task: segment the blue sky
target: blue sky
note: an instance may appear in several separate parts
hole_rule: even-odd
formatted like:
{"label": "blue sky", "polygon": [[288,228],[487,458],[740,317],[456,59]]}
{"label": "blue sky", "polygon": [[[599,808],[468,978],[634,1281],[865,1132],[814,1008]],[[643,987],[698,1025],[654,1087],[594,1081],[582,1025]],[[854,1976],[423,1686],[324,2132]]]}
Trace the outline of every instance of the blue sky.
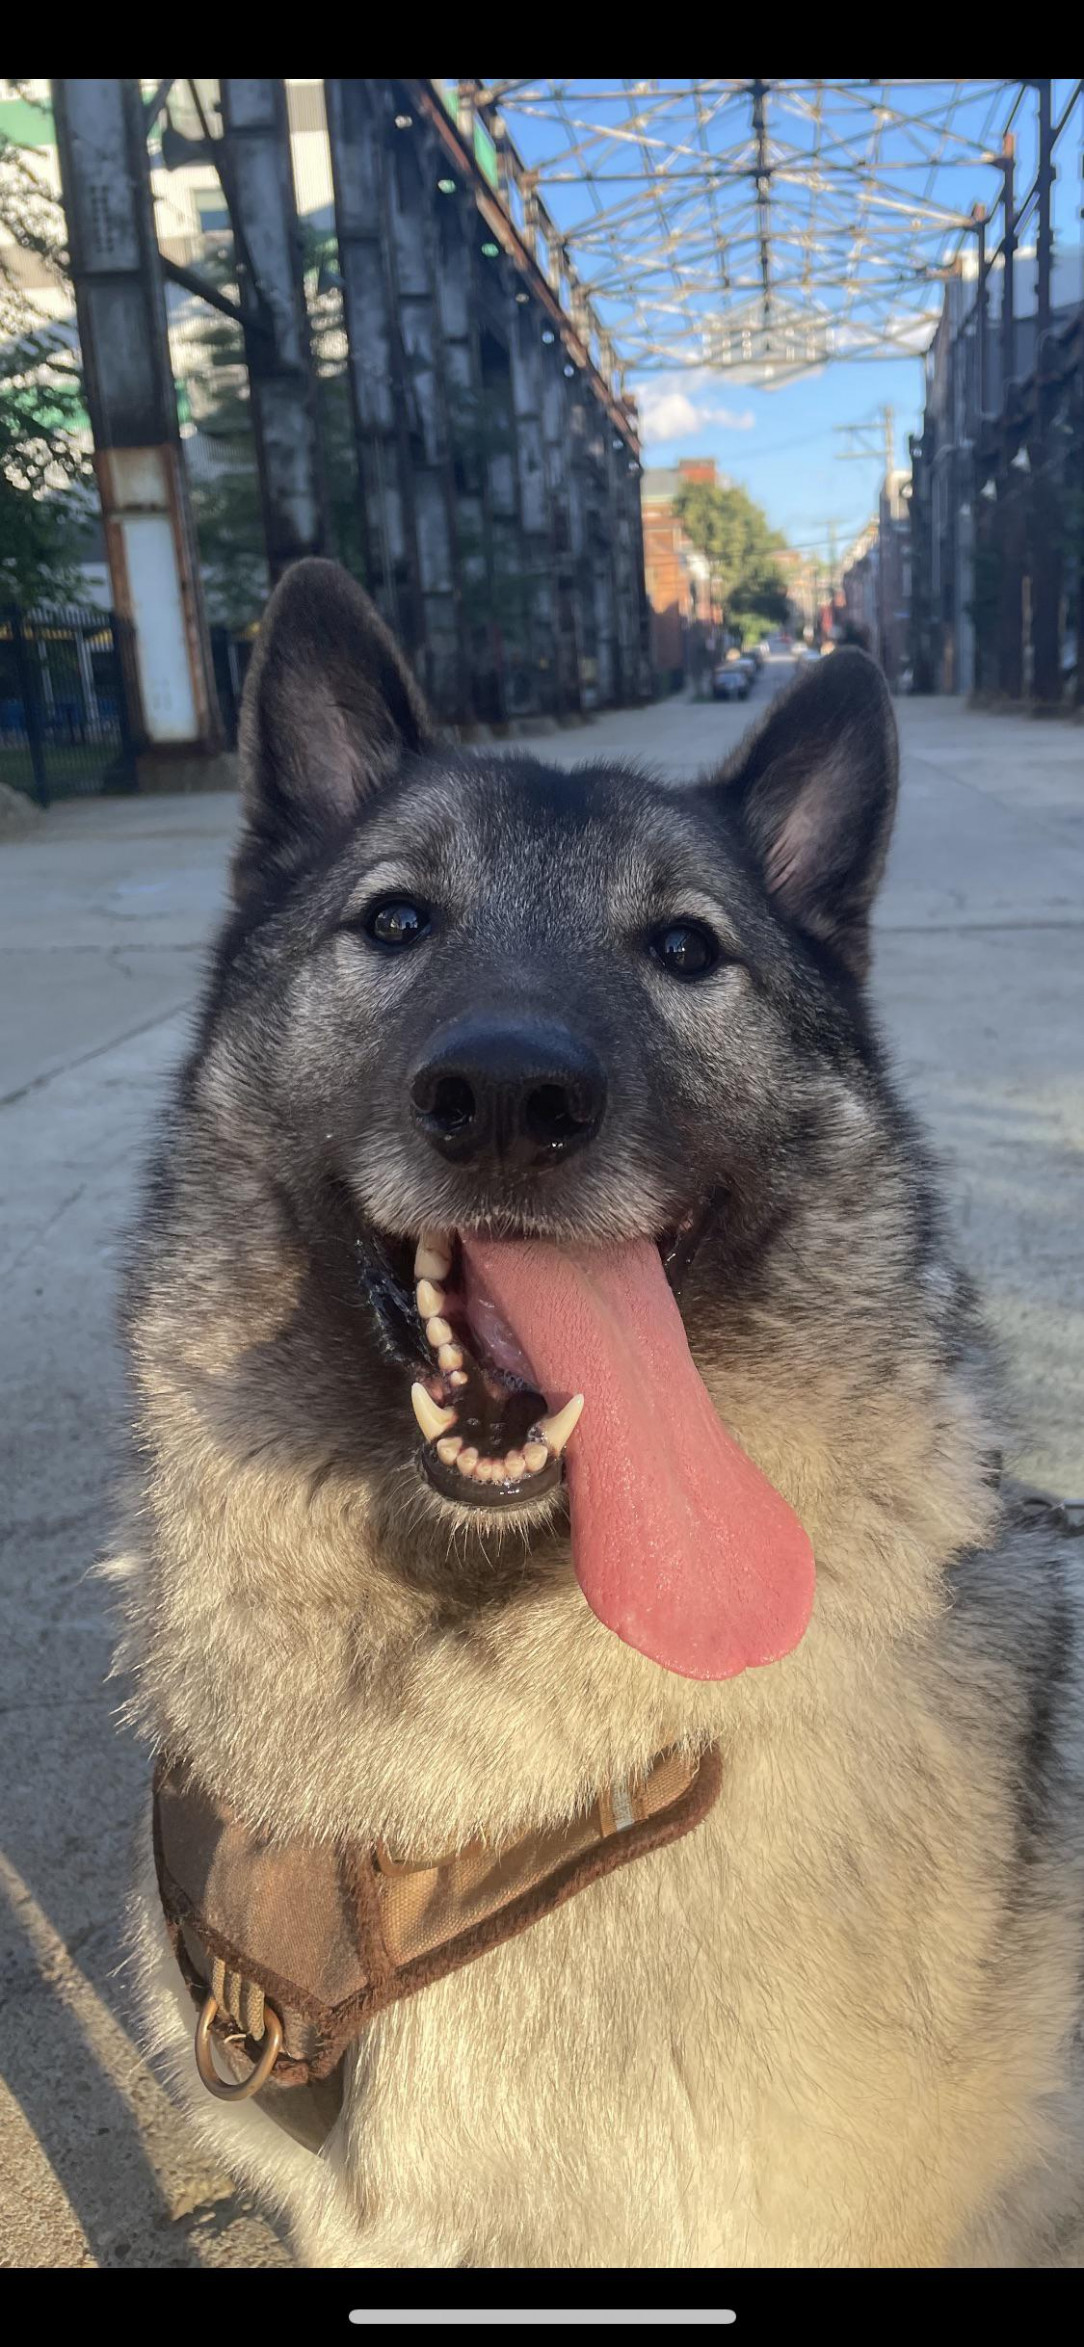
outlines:
{"label": "blue sky", "polygon": [[[638,384],[646,465],[674,464],[682,455],[715,456],[721,471],[747,488],[793,545],[827,546],[829,524],[835,519],[839,546],[857,534],[873,510],[882,467],[876,458],[842,458],[838,452],[848,442],[836,425],[873,420],[874,444],[879,446],[880,409],[894,407],[897,462],[907,463],[907,432],[917,428],[922,398],[922,365],[915,357],[881,361],[837,361],[818,374],[768,390],[731,382],[724,376],[644,376]],[[666,400],[689,397],[700,418],[684,431],[653,438],[655,415],[667,422]],[[729,425],[704,419],[729,410],[740,421]]]}
{"label": "blue sky", "polygon": [[[870,422],[880,447],[880,410],[894,408],[896,462],[908,463],[907,437],[921,422],[924,371],[919,356],[834,360],[817,373],[767,388],[702,365],[633,371],[630,385],[638,397],[646,465],[669,465],[682,456],[711,455],[724,472],[747,487],[793,544],[826,548],[831,524],[840,547],[857,534],[873,510],[881,468],[879,458],[843,458],[840,424]],[[566,231],[590,223],[592,207],[620,204],[629,196],[629,172],[637,167],[628,118],[632,104],[611,81],[553,85],[565,123],[590,118],[615,127],[616,141],[589,144],[586,151],[596,172],[595,191],[576,183],[577,160],[566,185],[544,177],[542,193],[551,215]],[[978,199],[992,212],[1001,185],[999,173],[959,147],[960,161],[939,168],[911,162],[920,148],[909,132],[892,125],[879,148],[891,188],[967,213]],[[890,84],[891,102],[905,111],[929,109],[967,138],[998,148],[1012,97],[995,85],[964,85],[964,101],[951,110],[952,83]],[[1055,234],[1062,247],[1079,246],[1081,104],[1078,99],[1058,149],[1059,174],[1054,193]],[[513,139],[529,164],[556,157],[568,138],[553,111],[546,121],[518,109],[514,97],[503,108]],[[680,84],[663,82],[649,87],[673,95],[671,114],[650,127],[688,145],[668,150],[680,165],[700,134]],[[1015,116],[1018,197],[1031,186],[1035,168],[1035,98],[1029,90]],[[843,154],[855,118],[853,98],[827,99],[826,118]],[[811,134],[780,95],[776,108],[780,135],[807,150]],[[585,280],[607,266],[602,247],[579,248],[573,235],[571,252]],[[1035,264],[1021,253],[1017,266],[1017,305],[1022,312],[1031,306]],[[621,325],[632,312],[618,300],[595,304],[622,349]],[[1053,85],[1054,121],[1073,95],[1073,82],[1061,79]],[[716,153],[735,140],[734,111],[720,116]],[[697,197],[689,195],[690,210],[680,215],[695,240]],[[1034,221],[1024,228],[1022,244],[1033,243]],[[952,157],[951,137],[939,150]]]}

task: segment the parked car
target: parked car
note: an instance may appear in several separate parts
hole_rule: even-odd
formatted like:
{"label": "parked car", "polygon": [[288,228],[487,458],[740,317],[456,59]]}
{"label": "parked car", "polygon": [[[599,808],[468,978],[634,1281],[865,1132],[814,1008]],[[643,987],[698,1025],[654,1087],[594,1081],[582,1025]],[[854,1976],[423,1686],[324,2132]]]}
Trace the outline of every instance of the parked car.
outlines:
{"label": "parked car", "polygon": [[713,678],[713,697],[717,700],[744,700],[750,695],[754,671],[743,661],[736,659],[716,667]]}

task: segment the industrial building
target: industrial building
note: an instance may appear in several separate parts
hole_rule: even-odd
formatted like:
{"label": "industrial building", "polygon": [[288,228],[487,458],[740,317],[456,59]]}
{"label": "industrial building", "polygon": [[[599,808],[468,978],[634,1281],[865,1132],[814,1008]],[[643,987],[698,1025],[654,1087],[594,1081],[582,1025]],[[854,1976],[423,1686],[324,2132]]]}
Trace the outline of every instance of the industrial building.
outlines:
{"label": "industrial building", "polygon": [[[239,449],[248,436],[253,606],[288,563],[307,553],[334,553],[355,569],[405,646],[438,718],[469,731],[644,699],[650,688],[636,414],[610,341],[577,279],[563,242],[498,117],[474,112],[471,84],[413,80],[150,82],[81,79],[55,81],[35,134],[39,154],[53,158],[67,216],[74,295],[102,512],[110,602],[130,637],[129,718],[143,768],[211,756],[230,735],[223,671],[213,660],[200,532],[220,474],[234,493],[239,548],[246,545]],[[38,289],[57,318],[72,297],[62,283]],[[231,449],[221,425],[230,394],[243,422]]]}

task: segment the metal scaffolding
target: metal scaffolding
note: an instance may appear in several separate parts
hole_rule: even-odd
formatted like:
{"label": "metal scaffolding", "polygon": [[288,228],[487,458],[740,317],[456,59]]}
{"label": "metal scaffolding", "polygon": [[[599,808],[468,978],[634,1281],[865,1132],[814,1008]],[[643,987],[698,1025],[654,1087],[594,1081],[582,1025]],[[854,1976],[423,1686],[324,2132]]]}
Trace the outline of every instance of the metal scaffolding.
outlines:
{"label": "metal scaffolding", "polygon": [[[143,692],[135,733],[212,748],[217,720],[172,396],[161,274],[230,319],[241,337],[269,576],[303,553],[337,546],[331,506],[351,510],[353,563],[405,645],[437,713],[449,723],[497,725],[644,697],[649,689],[637,425],[626,369],[702,368],[768,384],[843,360],[929,353],[927,423],[915,444],[914,681],[1057,700],[1081,565],[1069,518],[1080,509],[1080,314],[1063,315],[1053,279],[1052,162],[1081,90],[1054,117],[1051,82],[755,79],[667,81],[336,79],[314,86],[330,164],[326,273],[341,303],[343,428],[352,440],[350,481],[329,480],[295,193],[286,85],[270,79],[156,85],[86,80],[55,85],[81,332],[118,609],[131,612]],[[199,138],[169,132],[173,152],[200,155],[218,171],[229,232],[218,277],[156,249],[144,136],[177,89],[189,91]],[[164,602],[133,588],[152,473]],[[1031,186],[1017,189],[1010,123],[1031,94],[1039,160]],[[1034,221],[1035,314],[1020,316],[1015,261]],[[1000,175],[1001,241],[972,197],[978,171]],[[137,357],[145,379],[138,416],[128,410]],[[109,324],[122,292],[131,326]]]}
{"label": "metal scaffolding", "polygon": [[506,126],[530,147],[530,184],[550,196],[567,257],[589,299],[601,307],[626,364],[637,369],[710,367],[763,383],[798,376],[832,358],[876,358],[924,352],[937,321],[947,244],[968,216],[941,192],[944,172],[970,174],[996,159],[987,135],[1017,84],[1000,80],[742,80],[502,81],[479,87],[477,103],[490,125]]}
{"label": "metal scaffolding", "polygon": [[[1070,688],[1077,707],[1084,706],[1080,645],[1084,636],[1084,306],[1080,281],[1057,285],[1051,207],[1059,147],[1080,169],[1084,84],[1075,83],[1055,120],[1050,80],[1018,85],[1009,123],[1033,109],[1035,168],[1029,184],[1020,185],[1015,130],[1007,127],[998,155],[1001,193],[991,212],[976,204],[947,276],[940,319],[928,356],[926,404],[921,432],[912,438],[913,653],[916,690],[970,691],[985,700],[1028,701],[1041,711],[1062,709]],[[1022,243],[1029,230],[1035,243],[1026,257]],[[1031,283],[1022,282],[1025,256]]]}
{"label": "metal scaffolding", "polygon": [[[544,208],[522,190],[522,164],[507,137],[492,141],[465,82],[451,92],[430,80],[337,79],[322,86],[335,205],[331,245],[345,331],[344,360],[353,425],[359,573],[407,649],[438,717],[467,726],[575,714],[593,706],[644,698],[649,690],[635,408],[625,394],[610,339],[568,273]],[[56,84],[59,111],[129,124],[107,143],[111,209],[150,223],[145,132],[182,88],[199,137],[168,130],[171,154],[215,166],[230,226],[217,277],[170,255],[164,275],[239,329],[269,576],[331,543],[285,86],[280,81],[224,79],[218,85],[161,83],[146,103],[135,81]],[[85,140],[65,139],[64,188],[73,238],[82,340],[100,463],[111,444],[111,416],[138,349],[171,413],[122,427],[127,440],[157,438],[179,459],[159,255],[152,229],[131,240],[132,300],[142,303],[138,336],[105,332],[81,223],[101,212],[100,170]],[[195,629],[175,685],[184,747],[213,748],[216,736],[206,633]],[[155,612],[130,597],[138,651],[156,635]],[[127,590],[120,540],[109,543],[118,606]],[[154,739],[144,711],[132,712],[137,739]]]}

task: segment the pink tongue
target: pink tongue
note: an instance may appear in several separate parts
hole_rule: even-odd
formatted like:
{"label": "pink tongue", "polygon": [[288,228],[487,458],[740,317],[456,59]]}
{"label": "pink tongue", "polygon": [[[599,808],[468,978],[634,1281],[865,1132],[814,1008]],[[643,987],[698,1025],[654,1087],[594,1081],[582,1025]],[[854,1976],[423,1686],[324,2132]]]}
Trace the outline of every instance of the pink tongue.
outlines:
{"label": "pink tongue", "polygon": [[676,1673],[695,1679],[722,1679],[793,1650],[807,1626],[812,1607],[814,1564],[810,1542],[793,1512],[723,1427],[691,1358],[682,1322],[654,1243],[563,1250],[544,1242],[485,1242],[464,1236],[468,1292],[488,1297],[511,1327],[552,1410],[578,1391],[587,1399],[567,1452],[575,1569],[582,1591],[599,1619],[635,1648]]}

